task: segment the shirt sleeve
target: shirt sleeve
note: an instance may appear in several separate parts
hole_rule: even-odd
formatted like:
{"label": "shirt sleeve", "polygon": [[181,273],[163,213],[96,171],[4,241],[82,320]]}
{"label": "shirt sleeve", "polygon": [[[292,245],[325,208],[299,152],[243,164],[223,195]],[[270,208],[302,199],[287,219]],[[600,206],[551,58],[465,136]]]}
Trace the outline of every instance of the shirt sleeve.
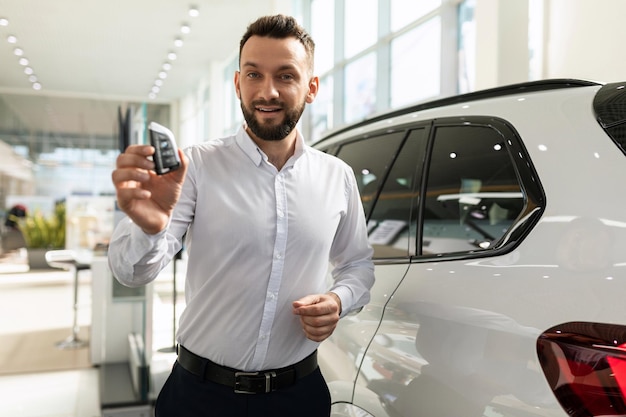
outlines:
{"label": "shirt sleeve", "polygon": [[370,299],[370,290],[374,283],[374,266],[372,260],[373,250],[368,241],[365,216],[354,174],[351,168],[347,167],[346,172],[346,188],[347,210],[340,223],[331,249],[330,260],[333,267],[332,272],[334,283],[330,290],[340,297],[342,305],[342,317],[368,303]]}
{"label": "shirt sleeve", "polygon": [[154,235],[146,234],[135,224],[129,218],[125,217],[117,225],[112,235],[108,251],[108,258],[109,266],[115,278],[124,285],[131,287],[135,287],[147,284],[155,279],[160,271],[170,259],[166,256],[168,252],[166,241],[167,228]]}

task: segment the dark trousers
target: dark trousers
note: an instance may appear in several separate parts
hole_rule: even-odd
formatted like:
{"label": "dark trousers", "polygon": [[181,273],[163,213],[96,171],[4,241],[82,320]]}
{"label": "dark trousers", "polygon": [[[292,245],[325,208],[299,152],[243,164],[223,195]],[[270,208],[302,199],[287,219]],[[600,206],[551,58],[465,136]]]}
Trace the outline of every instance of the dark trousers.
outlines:
{"label": "dark trousers", "polygon": [[319,368],[311,374],[298,380],[293,386],[264,394],[243,394],[235,393],[232,388],[209,381],[203,380],[183,368],[176,362],[172,371],[157,398],[155,410],[155,417],[326,417],[330,416],[330,396],[328,388]]}

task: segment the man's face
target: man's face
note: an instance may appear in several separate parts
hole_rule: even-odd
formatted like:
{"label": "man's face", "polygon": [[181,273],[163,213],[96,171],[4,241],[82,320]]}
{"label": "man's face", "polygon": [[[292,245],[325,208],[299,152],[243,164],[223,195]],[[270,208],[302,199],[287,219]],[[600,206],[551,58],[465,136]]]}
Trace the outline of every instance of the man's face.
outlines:
{"label": "man's face", "polygon": [[245,44],[241,52],[240,61],[240,71],[235,74],[235,86],[245,120],[251,133],[259,139],[270,141],[282,140],[295,130],[295,127],[301,116],[306,104],[313,101],[317,92],[318,79],[310,75],[310,66],[304,46],[294,37],[279,39],[264,37],[252,36]]}

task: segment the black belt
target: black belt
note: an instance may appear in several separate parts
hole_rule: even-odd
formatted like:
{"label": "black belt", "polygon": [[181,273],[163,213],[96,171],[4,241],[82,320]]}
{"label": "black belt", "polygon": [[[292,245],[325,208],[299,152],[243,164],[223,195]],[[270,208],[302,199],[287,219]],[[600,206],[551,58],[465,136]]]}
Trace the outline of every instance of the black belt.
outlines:
{"label": "black belt", "polygon": [[246,393],[251,394],[266,393],[291,386],[299,379],[308,375],[317,369],[317,350],[306,358],[296,364],[282,368],[271,370],[255,372],[244,372],[231,368],[219,365],[207,359],[194,354],[179,344],[177,362],[185,369],[198,377],[231,387],[237,393]]}

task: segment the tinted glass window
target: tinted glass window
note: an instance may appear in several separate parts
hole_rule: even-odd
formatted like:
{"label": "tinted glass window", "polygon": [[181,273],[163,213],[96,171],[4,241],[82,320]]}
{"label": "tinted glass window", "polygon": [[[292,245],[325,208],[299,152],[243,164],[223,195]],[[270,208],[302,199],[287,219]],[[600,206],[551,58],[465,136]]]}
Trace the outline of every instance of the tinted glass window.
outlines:
{"label": "tinted glass window", "polygon": [[422,254],[427,255],[481,250],[493,248],[498,241],[507,231],[521,212],[524,206],[523,192],[517,178],[513,163],[502,135],[493,128],[486,126],[465,125],[436,127],[431,159],[429,165],[423,219]]}
{"label": "tinted glass window", "polygon": [[411,252],[411,241],[410,236],[415,236],[416,224],[416,216],[415,212],[417,201],[420,180],[418,176],[423,165],[426,145],[425,129],[418,129],[411,132],[400,152],[385,181],[382,189],[373,209],[368,225],[370,230],[369,239],[374,249],[374,258],[407,257]]}
{"label": "tinted glass window", "polygon": [[406,132],[396,132],[394,133],[378,136],[348,143],[342,146],[336,156],[343,160],[353,168],[357,181],[366,216],[369,216],[373,203],[387,171],[397,153]]}

